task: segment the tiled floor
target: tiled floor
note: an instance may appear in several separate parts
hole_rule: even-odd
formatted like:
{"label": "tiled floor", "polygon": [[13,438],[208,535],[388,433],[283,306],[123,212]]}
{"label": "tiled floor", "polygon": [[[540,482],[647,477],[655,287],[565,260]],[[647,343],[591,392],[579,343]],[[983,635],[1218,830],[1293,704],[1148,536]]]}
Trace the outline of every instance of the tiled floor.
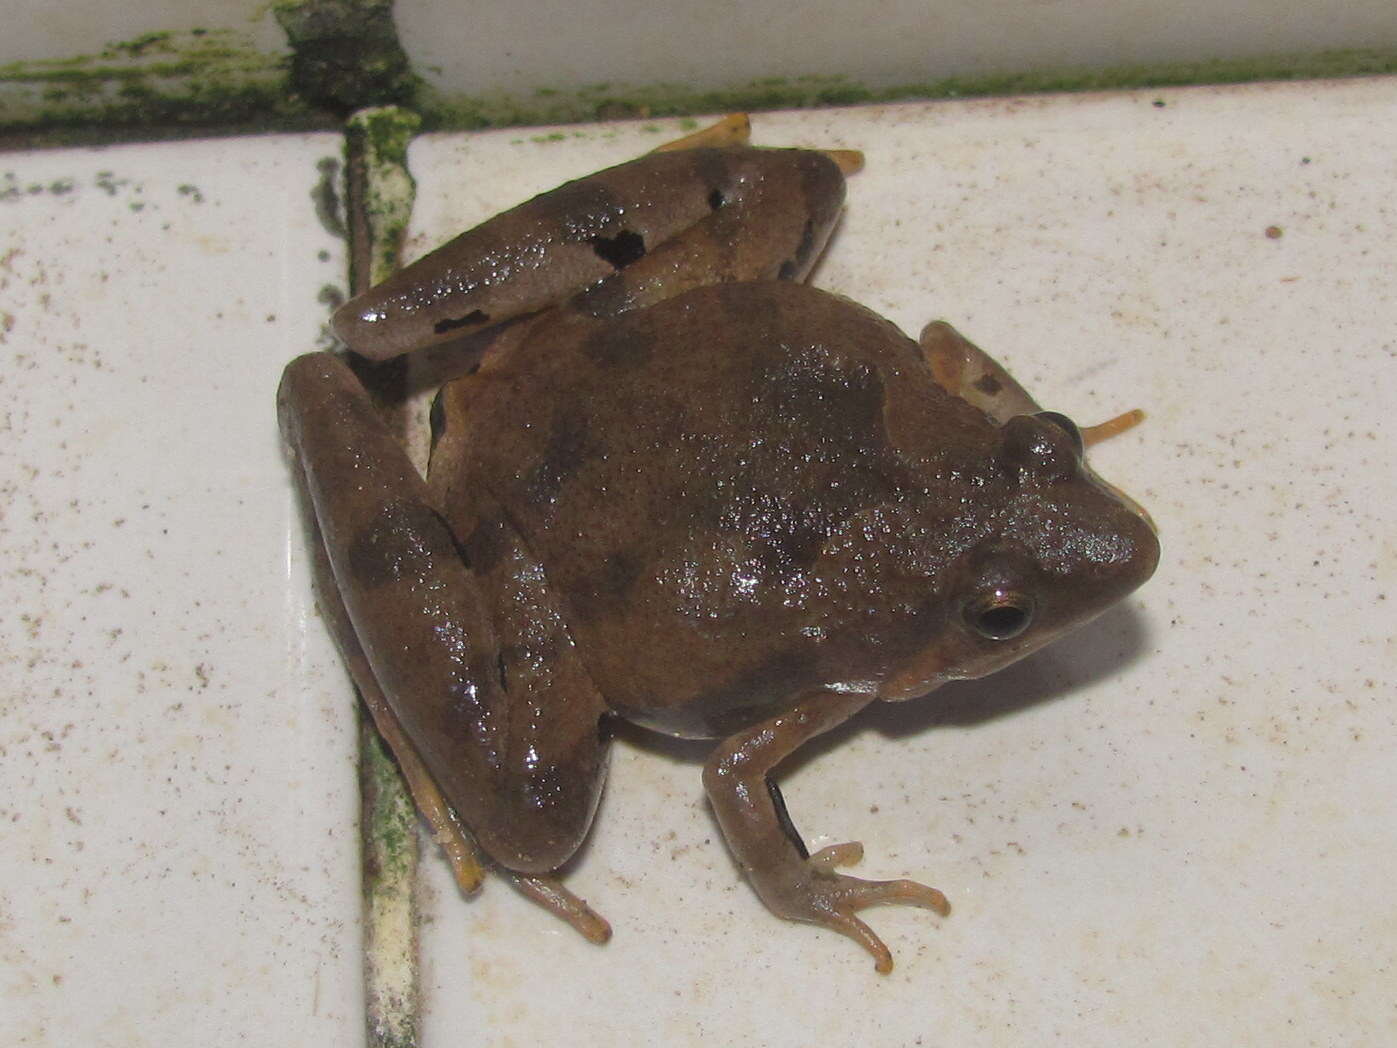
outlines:
{"label": "tiled floor", "polygon": [[6,1004],[0,1008],[0,1043],[22,1045],[234,1044],[260,1030],[262,1043],[328,1044],[359,1027],[357,846],[353,727],[342,684],[305,599],[294,507],[281,461],[272,400],[282,362],[316,342],[323,322],[320,288],[342,282],[342,244],[319,225],[312,197],[321,160],[339,155],[336,135],[13,155],[1,158],[0,394],[7,430],[0,448],[0,559],[4,574],[0,756],[0,954]]}
{"label": "tiled floor", "polygon": [[[1140,405],[1150,421],[1093,453],[1098,470],[1145,503],[1160,525],[1165,557],[1156,578],[1122,609],[1014,670],[869,716],[783,780],[792,816],[813,843],[862,838],[869,876],[913,875],[946,890],[956,910],[946,921],[918,911],[872,911],[899,964],[885,979],[843,938],[770,919],[735,873],[702,800],[697,748],[627,734],[617,749],[596,832],[569,881],[614,923],[617,937],[604,950],[588,946],[497,883],[467,904],[433,858],[425,864],[426,1043],[868,1045],[1385,1044],[1397,1037],[1397,915],[1385,872],[1397,855],[1393,510],[1397,241],[1390,134],[1397,80],[936,104],[758,117],[759,142],[861,147],[869,157],[817,282],[883,312],[911,332],[940,316],[1007,361],[1046,405],[1088,422]],[[6,971],[0,1037],[6,1044],[124,1044],[351,1043],[359,1030],[351,706],[308,599],[271,401],[280,363],[317,342],[323,285],[341,283],[341,244],[318,224],[312,192],[337,140],[318,136],[0,158],[0,343],[4,441],[0,538],[6,582],[0,721],[0,955]],[[412,246],[419,250],[537,190],[649,149],[675,128],[634,126],[421,139],[411,159],[421,186]]]}

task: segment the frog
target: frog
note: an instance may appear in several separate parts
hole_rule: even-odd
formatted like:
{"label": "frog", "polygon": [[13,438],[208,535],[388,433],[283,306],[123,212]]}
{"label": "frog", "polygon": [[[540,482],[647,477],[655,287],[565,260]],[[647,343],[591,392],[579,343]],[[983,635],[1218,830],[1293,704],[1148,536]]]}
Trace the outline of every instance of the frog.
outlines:
{"label": "frog", "polygon": [[713,740],[701,784],[738,870],[774,915],[843,933],[869,952],[879,973],[892,970],[892,951],[858,914],[874,904],[910,905],[949,915],[945,894],[911,879],[864,880],[839,871],[863,858],[857,841],[809,851],[788,812],[774,774],[792,753],[876,703],[921,699],[949,681],[985,676],[1038,650],[1124,600],[1155,572],[1160,546],[1148,513],[1085,464],[1091,432],[1038,405],[999,364],[944,322],[931,323],[916,341],[867,308],[805,282],[839,220],[858,153],[752,146],[740,123],[562,185],[469,230],[341,306],[332,327],[353,353],[384,361],[466,339],[478,349],[474,364],[442,385],[432,409],[432,448],[425,476],[416,469],[341,354],[319,351],[290,362],[278,390],[279,421],[305,501],[321,606],[353,678],[466,890],[478,887],[478,859],[596,943],[610,938],[610,925],[562,882],[597,813],[615,721],[682,738]]}

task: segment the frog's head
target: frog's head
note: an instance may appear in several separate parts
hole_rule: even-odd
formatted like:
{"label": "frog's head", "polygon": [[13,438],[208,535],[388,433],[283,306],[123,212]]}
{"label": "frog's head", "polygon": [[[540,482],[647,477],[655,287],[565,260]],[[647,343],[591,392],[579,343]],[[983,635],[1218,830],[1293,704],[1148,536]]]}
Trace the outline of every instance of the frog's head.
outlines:
{"label": "frog's head", "polygon": [[1013,417],[1003,426],[985,476],[996,495],[975,539],[943,567],[936,599],[936,624],[918,652],[883,682],[879,697],[896,700],[918,697],[947,680],[980,677],[1012,663],[1107,610],[1150,578],[1158,562],[1159,544],[1151,519],[1134,501],[1097,477],[1083,462],[1081,437],[1075,425],[1063,416],[1046,412]]}

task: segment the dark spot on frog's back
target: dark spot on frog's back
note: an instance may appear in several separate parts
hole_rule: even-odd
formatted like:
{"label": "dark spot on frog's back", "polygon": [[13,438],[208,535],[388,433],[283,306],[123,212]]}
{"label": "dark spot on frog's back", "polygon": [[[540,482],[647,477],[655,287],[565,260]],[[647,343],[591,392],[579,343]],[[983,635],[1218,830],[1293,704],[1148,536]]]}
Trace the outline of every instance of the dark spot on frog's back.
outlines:
{"label": "dark spot on frog's back", "polygon": [[766,400],[776,417],[809,436],[812,446],[824,446],[854,454],[890,451],[883,415],[885,398],[883,382],[876,368],[866,362],[838,360],[816,345],[793,349],[786,358],[774,366],[765,362],[754,377],[754,395]]}
{"label": "dark spot on frog's back", "polygon": [[619,551],[606,558],[602,569],[597,578],[598,590],[618,600],[624,600],[639,577],[640,569],[640,562],[638,558],[624,551]]}
{"label": "dark spot on frog's back", "polygon": [[589,338],[582,348],[582,352],[598,367],[630,369],[642,366],[652,359],[656,346],[655,336],[637,324],[616,324],[606,326]]}
{"label": "dark spot on frog's back", "polygon": [[503,534],[500,521],[493,518],[480,519],[471,533],[461,542],[463,558],[474,571],[482,575],[488,574],[497,566],[508,551],[508,542]]}
{"label": "dark spot on frog's back", "polygon": [[764,570],[774,578],[789,579],[799,572],[811,568],[818,560],[827,537],[826,530],[812,523],[795,519],[790,526],[780,530],[772,529],[765,536],[765,542],[756,549],[757,558]]}
{"label": "dark spot on frog's back", "polygon": [[590,622],[598,622],[618,616],[623,618],[635,610],[645,598],[643,591],[638,587],[646,567],[646,558],[626,550],[615,550],[592,559],[585,567],[570,595],[574,609],[584,619]]}
{"label": "dark spot on frog's back", "polygon": [[574,406],[559,410],[554,416],[547,444],[540,459],[527,473],[525,481],[528,498],[537,503],[549,503],[564,485],[585,463],[601,454],[602,450],[594,440],[588,418],[578,407]]}

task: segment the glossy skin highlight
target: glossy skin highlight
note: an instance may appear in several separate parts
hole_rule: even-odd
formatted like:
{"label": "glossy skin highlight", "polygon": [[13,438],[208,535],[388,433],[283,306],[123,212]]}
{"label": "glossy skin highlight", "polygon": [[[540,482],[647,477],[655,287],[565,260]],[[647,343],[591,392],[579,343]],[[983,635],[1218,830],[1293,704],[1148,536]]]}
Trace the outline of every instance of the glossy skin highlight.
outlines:
{"label": "glossy skin highlight", "polygon": [[[605,766],[605,720],[616,715],[669,734],[720,739],[703,781],[731,849],[758,893],[777,915],[831,927],[862,943],[886,972],[892,957],[855,911],[889,901],[949,910],[941,893],[909,881],[867,882],[833,872],[861,854],[851,843],[808,856],[768,775],[794,749],[878,699],[911,699],[955,678],[982,675],[1018,659],[1118,602],[1153,572],[1159,549],[1147,517],[1085,467],[1075,427],[985,374],[995,366],[946,327],[915,342],[861,306],[801,284],[836,222],[845,189],[840,169],[821,152],[737,147],[656,154],[554,190],[469,232],[339,311],[335,327],[357,350],[385,358],[479,329],[493,339],[478,372],[442,389],[428,480],[418,477],[342,362],[316,353],[288,365],[278,405],[326,554],[322,584],[343,604],[336,631],[362,689],[380,695],[410,754],[492,860],[523,884],[562,891],[550,877],[580,846],[594,815]],[[584,904],[544,902],[580,926]]]}

